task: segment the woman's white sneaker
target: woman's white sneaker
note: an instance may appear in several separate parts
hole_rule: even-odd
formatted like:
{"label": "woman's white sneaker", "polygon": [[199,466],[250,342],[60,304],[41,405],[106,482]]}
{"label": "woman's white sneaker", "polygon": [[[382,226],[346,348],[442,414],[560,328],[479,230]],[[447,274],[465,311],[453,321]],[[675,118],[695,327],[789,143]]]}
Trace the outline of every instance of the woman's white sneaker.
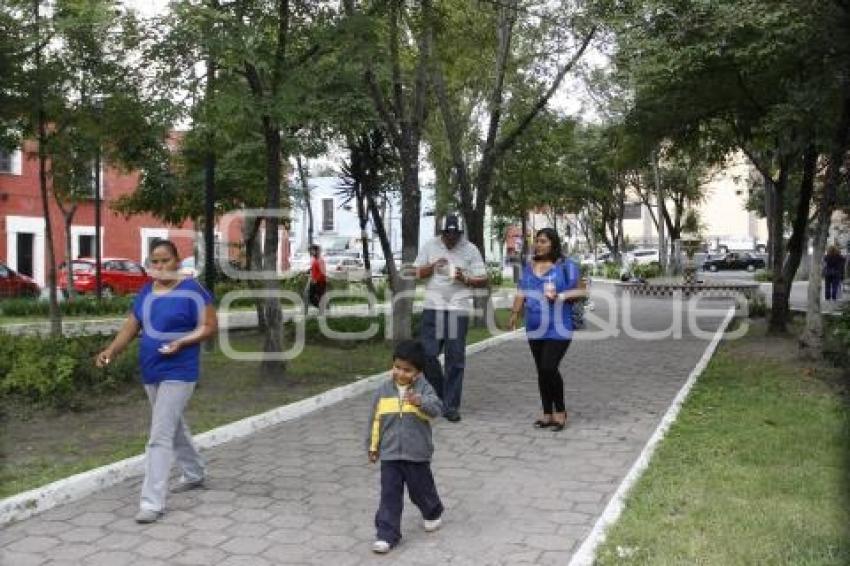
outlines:
{"label": "woman's white sneaker", "polygon": [[381,540],[377,540],[373,543],[372,548],[373,552],[381,554],[388,553],[392,546],[388,542]]}
{"label": "woman's white sneaker", "polygon": [[441,525],[442,521],[441,517],[433,520],[423,520],[423,527],[426,532],[433,532],[439,529]]}

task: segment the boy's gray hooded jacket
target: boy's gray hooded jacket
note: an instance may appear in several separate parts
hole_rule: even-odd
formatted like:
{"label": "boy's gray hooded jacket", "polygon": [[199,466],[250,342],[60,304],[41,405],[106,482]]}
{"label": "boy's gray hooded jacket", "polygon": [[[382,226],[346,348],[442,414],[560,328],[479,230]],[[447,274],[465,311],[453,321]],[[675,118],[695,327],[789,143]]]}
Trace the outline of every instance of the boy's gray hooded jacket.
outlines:
{"label": "boy's gray hooded jacket", "polygon": [[442,403],[429,383],[421,375],[410,387],[410,391],[421,395],[422,399],[420,407],[401,401],[398,389],[391,378],[382,383],[378,388],[373,399],[366,440],[367,450],[378,451],[381,460],[403,460],[419,462],[430,462],[433,452],[433,446],[430,420],[442,414]]}

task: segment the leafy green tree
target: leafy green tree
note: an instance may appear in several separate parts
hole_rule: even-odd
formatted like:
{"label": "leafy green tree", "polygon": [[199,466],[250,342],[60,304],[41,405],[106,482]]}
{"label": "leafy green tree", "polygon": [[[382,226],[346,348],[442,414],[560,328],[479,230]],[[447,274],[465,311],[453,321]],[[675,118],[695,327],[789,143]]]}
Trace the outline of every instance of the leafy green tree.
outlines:
{"label": "leafy green tree", "polygon": [[[9,51],[0,45],[0,63],[9,70],[0,89],[5,100],[0,122],[21,139],[36,139],[41,201],[44,214],[52,333],[62,333],[56,293],[56,261],[53,243],[53,226],[48,215],[50,195],[65,209],[68,224],[73,216],[73,203],[92,193],[91,175],[95,154],[102,150],[105,162],[133,168],[145,160],[149,142],[160,133],[164,115],[163,108],[149,101],[144,90],[145,82],[137,60],[141,38],[138,23],[132,13],[120,11],[116,2],[109,0],[56,0],[47,7],[41,2],[12,0],[0,7],[0,20],[18,44],[18,53],[9,57]],[[105,101],[102,113],[97,110],[97,96]]]}
{"label": "leafy green tree", "polygon": [[[546,106],[566,76],[578,63],[597,31],[588,11],[581,11],[572,3],[536,7],[535,12],[524,8],[514,0],[492,3],[492,11],[483,15],[480,9],[461,2],[445,4],[446,23],[436,36],[436,58],[433,79],[435,93],[446,140],[449,148],[455,183],[470,240],[484,252],[484,219],[500,162]],[[481,67],[492,69],[489,73],[479,73]]]}
{"label": "leafy green tree", "polygon": [[[347,0],[343,5],[352,30],[366,29],[377,38],[373,44],[351,51],[359,55],[358,66],[362,70],[370,98],[388,140],[397,155],[400,178],[402,261],[410,265],[418,254],[421,204],[420,169],[420,154],[426,119],[429,88],[428,73],[433,57],[433,30],[436,19],[432,0],[424,0],[415,6],[400,0],[388,0],[384,2],[370,2],[356,7],[354,0]],[[392,333],[395,341],[412,337],[412,323],[414,279],[407,270],[394,281]]]}
{"label": "leafy green tree", "polygon": [[[687,144],[696,140],[712,146],[718,155],[741,150],[764,177],[772,261],[774,266],[773,299],[770,327],[773,332],[785,332],[789,309],[790,284],[799,265],[805,243],[817,161],[838,122],[839,81],[846,64],[846,8],[836,1],[764,0],[723,1],[708,3],[692,0],[644,0],[617,4],[610,17],[617,41],[615,61],[632,89],[634,104],[629,120],[649,138]],[[791,182],[799,185],[791,223],[792,235],[785,247],[785,200],[789,198]]]}

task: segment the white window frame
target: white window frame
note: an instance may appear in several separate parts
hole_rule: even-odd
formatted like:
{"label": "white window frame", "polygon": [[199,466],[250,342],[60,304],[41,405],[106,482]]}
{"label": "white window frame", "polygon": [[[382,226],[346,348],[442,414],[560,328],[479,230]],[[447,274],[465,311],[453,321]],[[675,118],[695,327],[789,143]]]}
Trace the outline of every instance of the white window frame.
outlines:
{"label": "white window frame", "polygon": [[46,285],[45,270],[45,218],[35,217],[13,216],[6,216],[7,250],[7,264],[13,270],[18,271],[17,252],[17,233],[34,233],[33,274],[33,279],[42,287]]}
{"label": "white window frame", "polygon": [[16,149],[8,152],[11,156],[10,170],[6,171],[0,170],[0,174],[19,176],[23,175],[22,174],[22,153],[20,149]]}
{"label": "white window frame", "polygon": [[[94,237],[96,234],[95,226],[77,225],[71,225],[72,253],[72,259],[77,259],[80,253],[79,240],[79,236],[90,236]],[[101,255],[104,255],[104,238],[105,230],[103,226],[101,226],[100,237],[100,243]]]}
{"label": "white window frame", "polygon": [[[285,230],[280,226],[278,229],[278,242],[276,258],[276,270],[279,276],[284,273],[284,260],[282,252],[283,251],[284,235]],[[264,254],[265,238],[265,228],[261,227],[258,231],[256,238],[259,238],[261,254]]]}
{"label": "white window frame", "polygon": [[[337,219],[336,216],[336,202],[334,198],[321,197],[320,202],[320,211],[321,215],[320,220],[320,233],[325,234],[331,234],[336,232]],[[325,229],[325,202],[331,201],[331,212],[332,216],[331,221],[332,227],[329,229]]]}
{"label": "white window frame", "polygon": [[144,228],[140,228],[140,245],[141,249],[140,256],[140,264],[147,270],[147,261],[149,253],[148,244],[150,238],[168,239],[169,235],[169,230],[166,228]]}

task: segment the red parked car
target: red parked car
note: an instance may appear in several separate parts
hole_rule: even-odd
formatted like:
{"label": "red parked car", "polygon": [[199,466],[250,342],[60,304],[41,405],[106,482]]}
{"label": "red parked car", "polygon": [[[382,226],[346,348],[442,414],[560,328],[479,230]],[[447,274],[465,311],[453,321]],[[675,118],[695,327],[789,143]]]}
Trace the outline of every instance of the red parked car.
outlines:
{"label": "red parked car", "polygon": [[[124,258],[103,258],[101,272],[102,296],[107,297],[126,294],[137,293],[145,283],[151,279],[141,264]],[[81,293],[95,293],[96,285],[95,260],[88,258],[80,258],[72,261],[73,285],[76,292]],[[60,266],[59,279],[59,286],[67,295],[67,271],[64,264]]]}
{"label": "red parked car", "polygon": [[0,298],[25,297],[39,297],[41,292],[39,285],[33,280],[27,276],[16,272],[0,261]]}

